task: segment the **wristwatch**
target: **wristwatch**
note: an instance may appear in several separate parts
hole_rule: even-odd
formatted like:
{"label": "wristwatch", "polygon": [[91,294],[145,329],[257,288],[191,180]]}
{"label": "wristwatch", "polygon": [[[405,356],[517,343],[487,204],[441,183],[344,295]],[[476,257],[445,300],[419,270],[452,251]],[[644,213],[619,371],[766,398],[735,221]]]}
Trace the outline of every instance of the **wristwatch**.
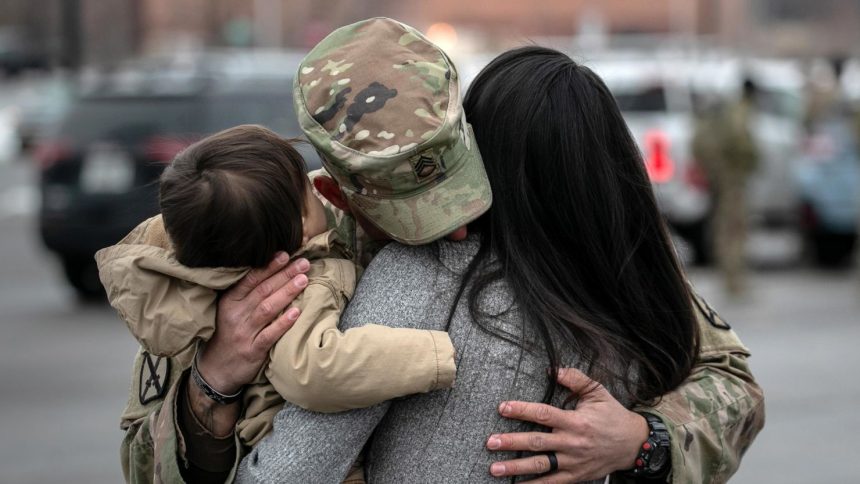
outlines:
{"label": "wristwatch", "polygon": [[646,441],[641,446],[633,468],[623,472],[625,475],[648,479],[655,479],[663,477],[667,474],[670,468],[670,436],[667,428],[660,418],[648,413],[641,413],[649,427],[649,435]]}

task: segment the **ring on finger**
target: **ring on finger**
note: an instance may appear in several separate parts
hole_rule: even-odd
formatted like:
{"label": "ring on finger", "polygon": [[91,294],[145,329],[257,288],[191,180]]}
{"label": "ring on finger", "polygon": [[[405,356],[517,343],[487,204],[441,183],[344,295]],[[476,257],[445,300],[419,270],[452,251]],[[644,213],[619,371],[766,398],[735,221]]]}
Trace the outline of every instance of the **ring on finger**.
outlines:
{"label": "ring on finger", "polygon": [[558,460],[555,452],[552,451],[545,454],[549,460],[549,469],[546,473],[551,473],[557,471],[559,467],[558,466]]}

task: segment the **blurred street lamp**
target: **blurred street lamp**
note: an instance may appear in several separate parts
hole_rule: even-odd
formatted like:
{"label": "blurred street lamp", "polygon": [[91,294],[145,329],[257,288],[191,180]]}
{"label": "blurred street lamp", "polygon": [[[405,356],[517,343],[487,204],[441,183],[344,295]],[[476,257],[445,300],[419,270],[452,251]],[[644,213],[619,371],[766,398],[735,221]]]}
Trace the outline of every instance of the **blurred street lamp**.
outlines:
{"label": "blurred street lamp", "polygon": [[439,22],[431,25],[427,30],[426,35],[429,40],[439,46],[444,51],[449,54],[452,52],[458,41],[458,36],[454,27],[447,23]]}

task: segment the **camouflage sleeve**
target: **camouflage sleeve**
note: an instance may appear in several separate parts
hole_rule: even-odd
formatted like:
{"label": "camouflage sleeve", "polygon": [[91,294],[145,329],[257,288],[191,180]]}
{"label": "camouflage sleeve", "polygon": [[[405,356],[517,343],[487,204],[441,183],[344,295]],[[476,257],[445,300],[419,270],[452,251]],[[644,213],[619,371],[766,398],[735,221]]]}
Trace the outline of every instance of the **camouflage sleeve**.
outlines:
{"label": "camouflage sleeve", "polygon": [[642,407],[635,410],[657,415],[664,421],[671,435],[671,468],[670,481],[674,484],[686,484],[726,482],[736,471],[745,452],[764,425],[765,415],[763,393],[751,373],[747,360],[750,354],[734,332],[700,297],[694,296],[701,336],[700,354],[691,374],[680,387],[665,396],[654,407]]}
{"label": "camouflage sleeve", "polygon": [[[184,368],[187,351],[174,358],[157,357],[140,348],[135,358],[128,401],[121,417],[121,427],[126,433],[120,448],[122,470],[127,483],[151,483],[155,481],[156,458],[154,441],[155,431],[162,409],[172,408],[175,391],[171,391],[177,384]],[[166,472],[174,471],[174,478],[170,479],[164,478],[161,482],[182,482],[174,457],[171,461],[173,465],[165,465],[159,461],[160,471],[167,478]]]}
{"label": "camouflage sleeve", "polygon": [[[125,481],[132,484],[153,483],[184,483],[183,471],[188,465],[185,455],[185,442],[177,424],[178,396],[195,348],[192,347],[173,358],[157,357],[140,348],[134,362],[129,399],[121,419],[121,427],[126,433],[120,448],[121,464]],[[227,482],[232,482],[242,454],[240,450],[237,454]],[[244,450],[236,436],[236,448]]]}
{"label": "camouflage sleeve", "polygon": [[151,423],[151,417],[157,417],[162,405],[160,401],[149,416],[143,417],[134,422],[128,427],[120,449],[123,474],[127,483],[134,484],[153,482],[153,464],[154,460],[152,440],[150,431]]}
{"label": "camouflage sleeve", "polygon": [[[128,427],[121,449],[121,457],[124,476],[127,482],[135,484],[151,483],[162,484],[185,483],[184,471],[189,465],[185,455],[185,442],[177,424],[177,394],[183,387],[182,378],[178,378],[162,400],[152,407],[150,413],[134,422]],[[233,482],[238,465],[244,455],[241,451],[237,453],[225,483]],[[235,437],[236,449],[244,450],[236,434]]]}

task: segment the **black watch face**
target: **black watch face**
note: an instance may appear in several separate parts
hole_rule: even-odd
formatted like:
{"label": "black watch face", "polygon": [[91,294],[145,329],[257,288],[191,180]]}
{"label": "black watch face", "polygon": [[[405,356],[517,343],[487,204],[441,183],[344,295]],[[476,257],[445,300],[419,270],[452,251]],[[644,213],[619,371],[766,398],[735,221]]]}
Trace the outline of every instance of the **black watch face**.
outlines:
{"label": "black watch face", "polygon": [[662,469],[666,463],[669,454],[667,448],[663,447],[656,447],[653,452],[649,461],[648,465],[650,472],[656,472]]}

